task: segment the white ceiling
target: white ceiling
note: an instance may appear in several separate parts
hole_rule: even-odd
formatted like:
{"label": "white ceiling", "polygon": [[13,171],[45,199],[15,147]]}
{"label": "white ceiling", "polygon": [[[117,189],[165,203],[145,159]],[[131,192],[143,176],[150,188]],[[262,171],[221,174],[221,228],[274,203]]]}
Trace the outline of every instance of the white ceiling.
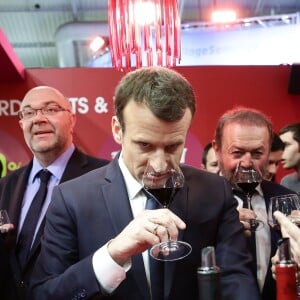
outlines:
{"label": "white ceiling", "polygon": [[[47,67],[59,67],[59,61],[55,41],[55,35],[59,27],[69,22],[82,22],[89,21],[107,23],[107,12],[108,0],[4,0],[0,0],[0,27],[4,32],[12,45],[16,53],[26,68]],[[207,21],[209,17],[209,11],[215,6],[220,7],[224,5],[235,7],[238,11],[238,17],[242,18],[282,14],[287,13],[294,13],[300,11],[300,0],[216,0],[212,1],[206,0],[178,0],[182,23]]]}

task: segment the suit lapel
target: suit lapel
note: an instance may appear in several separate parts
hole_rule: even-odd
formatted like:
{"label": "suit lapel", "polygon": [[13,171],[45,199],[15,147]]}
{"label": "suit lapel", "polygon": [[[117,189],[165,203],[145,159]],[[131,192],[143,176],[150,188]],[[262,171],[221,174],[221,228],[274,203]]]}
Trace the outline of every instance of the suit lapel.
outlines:
{"label": "suit lapel", "polygon": [[15,231],[16,235],[17,233],[17,229],[18,229],[21,211],[22,206],[23,198],[27,184],[30,171],[32,167],[32,162],[22,170],[22,172],[18,177],[14,185],[14,189],[11,192],[10,200],[11,199],[15,199],[12,204],[11,207],[11,211],[9,211],[9,215],[11,216],[11,221],[14,225],[16,230]]}
{"label": "suit lapel", "polygon": [[[70,180],[83,174],[83,170],[84,166],[88,164],[86,157],[80,152],[79,152],[76,147],[68,162],[61,178],[60,183]],[[32,248],[30,252],[29,261],[30,261],[31,256],[32,257],[39,247],[41,242],[41,238],[43,234],[45,223],[45,217],[44,217],[35,238]]]}
{"label": "suit lapel", "polygon": [[[115,235],[119,234],[132,220],[133,216],[127,193],[123,176],[119,167],[117,157],[113,162],[108,165],[106,179],[110,183],[103,188],[104,199],[115,231]],[[149,291],[145,271],[142,255],[140,254],[132,257],[132,266],[130,272],[136,282],[137,287],[140,291],[143,296],[141,299],[149,300],[149,293],[145,293],[145,291]]]}
{"label": "suit lapel", "polygon": [[[20,169],[20,173],[16,173],[16,178],[13,183],[13,189],[9,192],[11,192],[10,199],[14,199],[10,207],[9,216],[10,214],[11,222],[14,224],[15,228],[14,232],[9,236],[9,240],[10,239],[9,243],[12,247],[16,247],[18,230],[23,198],[27,184],[29,175],[32,167],[32,161],[21,170]],[[21,279],[21,272],[18,261],[17,261],[16,257],[13,253],[10,257],[10,260],[16,281],[19,282]]]}
{"label": "suit lapel", "polygon": [[267,211],[269,207],[270,198],[278,195],[287,194],[290,192],[283,187],[282,186],[269,181],[263,180],[261,184],[261,187],[266,204]]}
{"label": "suit lapel", "polygon": [[[83,174],[83,169],[86,164],[87,164],[87,160],[85,156],[75,148],[75,149],[68,162],[65,169],[61,179],[60,183],[70,180]],[[24,269],[26,269],[26,267],[29,263],[32,257],[34,257],[36,251],[39,249],[42,235],[43,235],[45,223],[45,217],[44,217],[37,233],[33,244],[30,252],[28,261]]]}
{"label": "suit lapel", "polygon": [[70,180],[83,174],[84,173],[83,170],[84,166],[88,164],[87,158],[80,152],[79,152],[76,147],[68,162],[65,169],[61,179],[60,182],[61,183]]}

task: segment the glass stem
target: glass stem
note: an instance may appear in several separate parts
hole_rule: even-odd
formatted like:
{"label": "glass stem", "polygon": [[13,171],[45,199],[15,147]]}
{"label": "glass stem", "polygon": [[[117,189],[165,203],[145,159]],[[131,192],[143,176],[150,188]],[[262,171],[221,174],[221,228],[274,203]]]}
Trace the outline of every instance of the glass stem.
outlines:
{"label": "glass stem", "polygon": [[247,194],[247,199],[248,209],[251,210],[251,195]]}

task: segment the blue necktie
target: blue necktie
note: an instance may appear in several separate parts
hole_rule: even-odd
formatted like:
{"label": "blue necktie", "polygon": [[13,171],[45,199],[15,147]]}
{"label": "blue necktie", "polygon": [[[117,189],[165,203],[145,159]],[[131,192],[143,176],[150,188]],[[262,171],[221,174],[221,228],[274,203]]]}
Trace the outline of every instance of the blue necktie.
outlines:
{"label": "blue necktie", "polygon": [[[157,259],[152,258],[150,254],[149,255],[150,279],[151,285],[151,290],[152,300],[163,300],[164,298],[164,262],[156,260]],[[150,210],[157,209],[161,207],[159,203],[148,193],[145,190],[144,194],[145,192],[147,199],[146,206],[145,208]]]}
{"label": "blue necktie", "polygon": [[40,215],[41,210],[47,193],[47,188],[48,182],[51,176],[51,172],[47,170],[41,170],[36,176],[40,178],[40,185],[38,190],[34,197],[30,207],[25,218],[21,231],[19,235],[17,246],[17,254],[21,269],[23,269],[28,259],[34,235],[36,228]]}

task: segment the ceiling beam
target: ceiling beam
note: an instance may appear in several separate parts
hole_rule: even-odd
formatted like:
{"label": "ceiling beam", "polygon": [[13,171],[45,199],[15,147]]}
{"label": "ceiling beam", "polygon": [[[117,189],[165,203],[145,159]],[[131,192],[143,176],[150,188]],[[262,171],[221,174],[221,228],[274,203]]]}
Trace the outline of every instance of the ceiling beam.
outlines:
{"label": "ceiling beam", "polygon": [[3,31],[2,31],[0,27],[0,81],[3,82],[12,82],[24,80],[25,73],[25,69],[22,63],[14,51],[13,47],[12,47]]}

